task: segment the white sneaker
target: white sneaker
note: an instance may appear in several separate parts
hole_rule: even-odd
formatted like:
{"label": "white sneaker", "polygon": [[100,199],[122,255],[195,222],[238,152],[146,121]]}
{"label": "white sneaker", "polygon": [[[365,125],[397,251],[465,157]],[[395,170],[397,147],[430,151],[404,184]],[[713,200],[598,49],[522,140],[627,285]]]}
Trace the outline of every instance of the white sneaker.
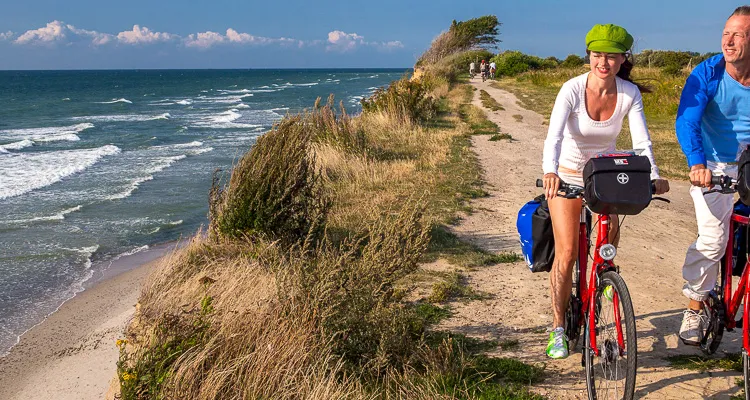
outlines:
{"label": "white sneaker", "polygon": [[688,309],[683,312],[683,318],[679,334],[680,339],[687,345],[698,346],[704,334],[705,328],[707,324],[706,316],[702,312],[698,312]]}

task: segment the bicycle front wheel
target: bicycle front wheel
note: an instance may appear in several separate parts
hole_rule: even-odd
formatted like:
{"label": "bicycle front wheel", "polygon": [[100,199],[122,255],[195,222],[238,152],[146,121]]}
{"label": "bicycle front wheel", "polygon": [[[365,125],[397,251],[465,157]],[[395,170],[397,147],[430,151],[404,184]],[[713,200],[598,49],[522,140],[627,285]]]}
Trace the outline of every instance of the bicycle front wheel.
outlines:
{"label": "bicycle front wheel", "polygon": [[744,396],[746,400],[750,400],[750,358],[747,352],[743,348],[742,353],[742,364],[743,368],[744,386],[745,393]]}
{"label": "bicycle front wheel", "polygon": [[586,328],[583,352],[584,356],[587,386],[589,399],[619,399],[632,400],[634,395],[637,363],[637,349],[635,319],[631,299],[623,278],[614,271],[608,271],[601,275],[595,297],[595,329],[594,334],[599,355],[597,356],[592,344],[588,318],[585,323]]}

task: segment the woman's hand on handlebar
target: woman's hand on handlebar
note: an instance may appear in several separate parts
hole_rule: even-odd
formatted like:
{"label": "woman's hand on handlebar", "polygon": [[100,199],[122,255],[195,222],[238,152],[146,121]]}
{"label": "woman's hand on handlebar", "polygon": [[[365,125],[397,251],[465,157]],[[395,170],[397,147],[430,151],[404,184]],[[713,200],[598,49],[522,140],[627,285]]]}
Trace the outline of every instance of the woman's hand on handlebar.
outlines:
{"label": "woman's hand on handlebar", "polygon": [[543,177],[543,186],[545,193],[546,198],[549,199],[556,197],[558,192],[560,188],[560,183],[561,181],[558,175],[554,173],[546,173]]}
{"label": "woman's hand on handlebar", "polygon": [[660,195],[668,192],[670,189],[668,180],[664,179],[657,179],[653,181],[654,183],[654,188],[655,190],[654,195]]}
{"label": "woman's hand on handlebar", "polygon": [[713,186],[711,182],[712,174],[710,170],[706,168],[705,164],[698,164],[692,166],[689,173],[689,178],[691,182],[694,186],[704,187],[709,188]]}

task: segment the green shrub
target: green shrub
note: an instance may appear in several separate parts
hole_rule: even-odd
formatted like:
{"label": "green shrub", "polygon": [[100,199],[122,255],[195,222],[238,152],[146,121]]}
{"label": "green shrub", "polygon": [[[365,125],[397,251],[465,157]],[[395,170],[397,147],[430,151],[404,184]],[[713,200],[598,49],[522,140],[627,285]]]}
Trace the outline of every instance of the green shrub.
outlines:
{"label": "green shrub", "polygon": [[586,63],[584,58],[574,54],[569,54],[559,65],[560,67],[567,68],[573,68],[582,66]]}
{"label": "green shrub", "polygon": [[408,119],[415,122],[421,122],[429,120],[435,116],[437,109],[436,101],[432,97],[428,96],[428,92],[422,83],[403,78],[398,81],[394,81],[386,88],[379,88],[372,96],[361,101],[363,112],[385,112],[398,117]]}
{"label": "green shrub", "polygon": [[499,76],[514,76],[530,70],[550,69],[556,67],[557,63],[553,60],[547,59],[525,54],[519,51],[504,51],[491,59],[496,63],[496,74]]}
{"label": "green shrub", "polygon": [[680,76],[682,73],[682,68],[680,65],[676,64],[670,64],[668,65],[667,65],[661,69],[662,73],[663,73],[670,76]]}
{"label": "green shrub", "polygon": [[256,234],[289,242],[295,242],[307,236],[309,231],[322,221],[330,205],[323,194],[319,175],[314,169],[314,157],[311,150],[313,129],[303,123],[303,116],[285,117],[270,131],[259,138],[250,151],[243,156],[233,170],[227,188],[219,188],[218,180],[214,181],[209,203],[209,231],[212,236],[237,237]]}

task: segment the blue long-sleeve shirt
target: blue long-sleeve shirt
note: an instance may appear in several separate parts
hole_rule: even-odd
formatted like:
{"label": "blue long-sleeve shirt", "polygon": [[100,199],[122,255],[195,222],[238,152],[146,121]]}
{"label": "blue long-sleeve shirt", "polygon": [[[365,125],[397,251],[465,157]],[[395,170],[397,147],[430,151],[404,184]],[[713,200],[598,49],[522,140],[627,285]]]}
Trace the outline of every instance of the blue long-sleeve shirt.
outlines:
{"label": "blue long-sleeve shirt", "polygon": [[723,55],[717,55],[699,64],[688,77],[682,92],[675,125],[677,137],[690,167],[699,164],[706,165],[707,160],[726,163],[737,161],[740,145],[750,143],[750,88],[744,87],[732,78],[726,71]]}

